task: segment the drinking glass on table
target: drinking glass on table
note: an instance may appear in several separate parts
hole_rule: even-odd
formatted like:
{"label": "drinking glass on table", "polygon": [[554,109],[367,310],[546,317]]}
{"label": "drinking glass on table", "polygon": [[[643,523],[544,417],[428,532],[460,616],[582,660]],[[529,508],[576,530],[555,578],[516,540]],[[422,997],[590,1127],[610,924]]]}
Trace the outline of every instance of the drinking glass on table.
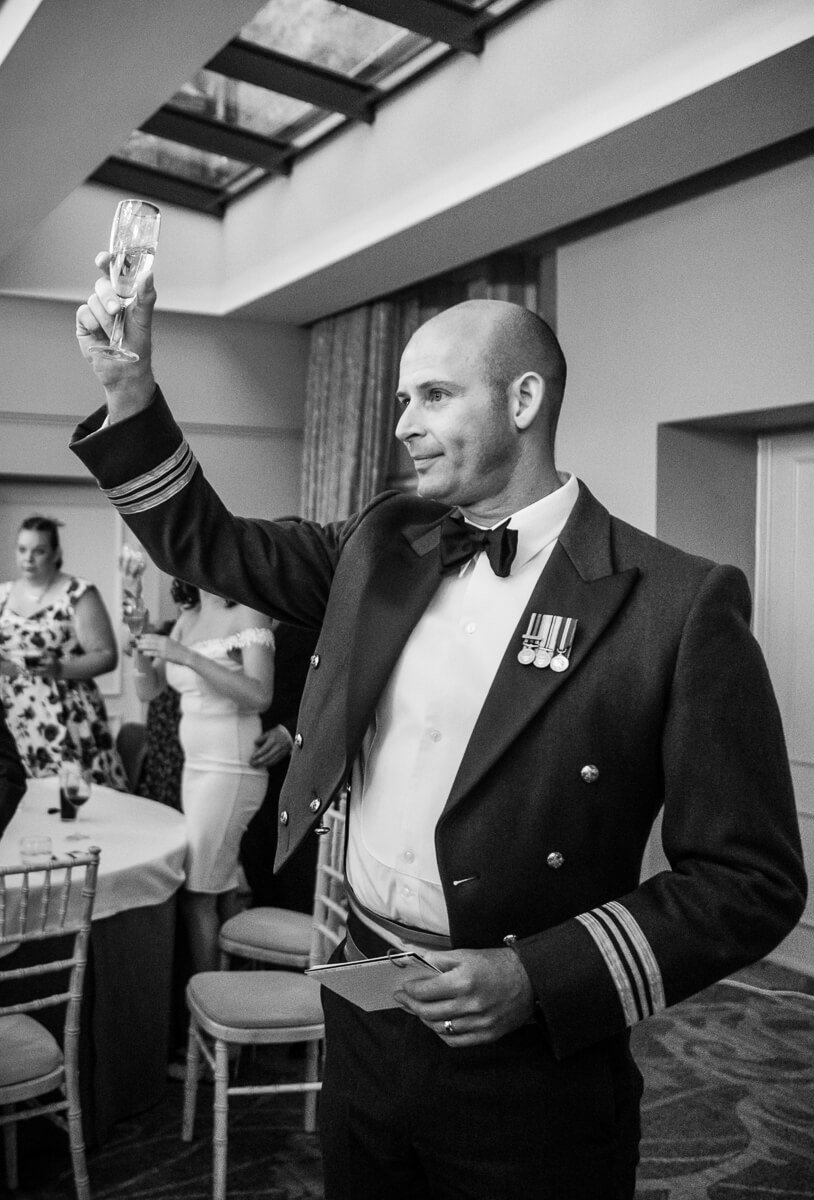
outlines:
{"label": "drinking glass on table", "polygon": [[39,867],[48,865],[52,857],[52,841],[50,837],[43,835],[28,835],[20,838],[19,843],[20,859],[24,866]]}
{"label": "drinking glass on table", "polygon": [[122,347],[126,309],[135,301],[139,284],[152,268],[157,246],[160,223],[160,210],[153,204],[135,199],[126,199],[119,202],[111,230],[109,276],[121,306],[116,315],[108,346],[98,345],[90,348],[90,353],[102,354],[122,361],[139,361],[139,354]]}
{"label": "drinking glass on table", "polygon": [[[86,803],[90,796],[91,785],[89,775],[78,763],[71,761],[62,764],[59,771],[60,797],[60,818],[64,821],[71,821],[76,820],[79,808]],[[82,833],[71,833],[66,840],[81,840],[90,836]]]}

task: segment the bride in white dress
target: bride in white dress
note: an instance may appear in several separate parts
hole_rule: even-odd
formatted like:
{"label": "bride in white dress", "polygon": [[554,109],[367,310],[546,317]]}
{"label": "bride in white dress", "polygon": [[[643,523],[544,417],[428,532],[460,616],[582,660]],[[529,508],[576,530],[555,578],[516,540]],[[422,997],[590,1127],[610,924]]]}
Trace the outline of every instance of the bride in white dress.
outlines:
{"label": "bride in white dress", "polygon": [[261,731],[260,715],[271,703],[274,681],[274,637],[269,617],[174,580],[173,593],[182,610],[169,636],[146,632],[137,639],[135,657],[136,689],[141,700],[150,701],[167,685],[179,692],[181,699],[180,739],[184,755],[181,796],[187,827],[186,881],[182,899],[195,971],[217,970],[219,925],[230,914],[236,886],[240,836],[265,798],[268,771],[249,765],[255,742]]}

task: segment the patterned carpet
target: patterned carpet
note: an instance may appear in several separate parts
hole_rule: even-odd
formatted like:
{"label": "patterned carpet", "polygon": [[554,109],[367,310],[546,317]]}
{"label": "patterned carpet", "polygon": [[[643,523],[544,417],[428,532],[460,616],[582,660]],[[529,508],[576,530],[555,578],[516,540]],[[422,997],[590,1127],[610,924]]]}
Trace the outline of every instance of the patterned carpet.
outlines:
{"label": "patterned carpet", "polygon": [[[643,1120],[644,1134],[637,1200],[811,1200],[814,1195],[814,999],[766,995],[720,984],[634,1030],[635,1050],[646,1080]],[[182,1084],[168,1083],[165,1101],[140,1118],[118,1125],[106,1145],[89,1156],[93,1200],[207,1200],[210,1195],[210,1088],[201,1086],[195,1141],[187,1146],[179,1138]],[[228,1200],[322,1200],[317,1137],[302,1132],[302,1099],[284,1097],[235,1100],[230,1121]],[[20,1200],[71,1200],[73,1192],[64,1136],[43,1121],[20,1126]],[[774,989],[800,989],[814,994],[814,982],[765,963],[740,974],[736,980]],[[300,1067],[285,1048],[268,1048],[241,1069],[248,1075],[289,1075]]]}

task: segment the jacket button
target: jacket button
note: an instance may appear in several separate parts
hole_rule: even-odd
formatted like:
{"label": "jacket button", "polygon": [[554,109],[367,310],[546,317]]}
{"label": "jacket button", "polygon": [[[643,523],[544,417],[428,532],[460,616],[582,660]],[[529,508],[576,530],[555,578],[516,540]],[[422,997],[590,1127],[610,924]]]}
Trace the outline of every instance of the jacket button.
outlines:
{"label": "jacket button", "polygon": [[314,813],[318,812],[321,805],[321,801],[318,797],[314,797],[309,804],[310,811]]}
{"label": "jacket button", "polygon": [[283,810],[280,814],[279,820],[281,825],[286,826],[289,820],[289,815],[287,811]]}
{"label": "jacket button", "polygon": [[310,666],[314,669],[318,668],[320,661],[320,655],[317,653],[313,653],[310,658]]}
{"label": "jacket button", "polygon": [[595,764],[587,764],[581,768],[580,773],[582,780],[587,784],[593,784],[599,779],[599,770]]}
{"label": "jacket button", "polygon": [[297,748],[301,747],[303,743],[303,737],[301,732],[297,732],[293,740],[294,744]]}
{"label": "jacket button", "polygon": [[558,869],[564,864],[564,857],[560,851],[554,851],[549,853],[546,860],[548,867],[552,869]]}

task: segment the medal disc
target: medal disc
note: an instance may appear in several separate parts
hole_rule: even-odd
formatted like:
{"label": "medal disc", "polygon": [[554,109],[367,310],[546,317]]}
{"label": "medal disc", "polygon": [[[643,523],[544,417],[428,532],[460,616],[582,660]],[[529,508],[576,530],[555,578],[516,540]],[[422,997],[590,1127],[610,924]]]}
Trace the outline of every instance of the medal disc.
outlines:
{"label": "medal disc", "polygon": [[551,650],[543,649],[538,650],[534,658],[534,666],[541,669],[548,667],[552,660]]}
{"label": "medal disc", "polygon": [[569,665],[569,659],[563,654],[557,654],[553,659],[550,665],[552,670],[556,672],[561,672],[566,670]]}
{"label": "medal disc", "polygon": [[523,647],[517,656],[517,661],[522,665],[528,665],[534,661],[535,656],[535,652],[532,647],[523,645]]}

